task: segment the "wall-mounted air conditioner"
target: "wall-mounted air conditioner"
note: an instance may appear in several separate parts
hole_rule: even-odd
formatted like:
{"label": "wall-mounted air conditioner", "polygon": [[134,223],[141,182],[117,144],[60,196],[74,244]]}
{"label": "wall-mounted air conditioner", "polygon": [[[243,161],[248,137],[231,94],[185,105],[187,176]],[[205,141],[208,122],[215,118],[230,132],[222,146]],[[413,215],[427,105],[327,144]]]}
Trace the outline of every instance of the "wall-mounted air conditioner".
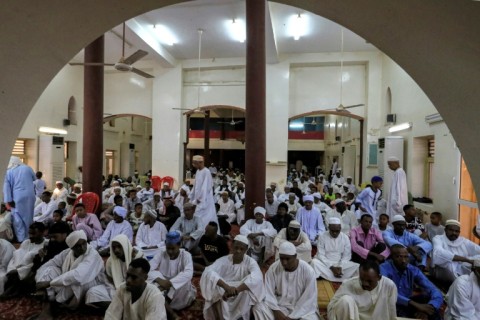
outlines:
{"label": "wall-mounted air conditioner", "polygon": [[392,124],[396,123],[396,114],[387,114],[386,119],[387,124]]}
{"label": "wall-mounted air conditioner", "polygon": [[39,138],[39,171],[43,171],[43,177],[47,185],[47,188],[53,190],[55,187],[55,181],[62,181],[65,176],[65,165],[64,142],[64,137],[53,135],[41,135]]}
{"label": "wall-mounted air conditioner", "polygon": [[431,124],[444,121],[443,120],[443,119],[439,113],[434,113],[436,114],[433,114],[425,116],[425,122]]}

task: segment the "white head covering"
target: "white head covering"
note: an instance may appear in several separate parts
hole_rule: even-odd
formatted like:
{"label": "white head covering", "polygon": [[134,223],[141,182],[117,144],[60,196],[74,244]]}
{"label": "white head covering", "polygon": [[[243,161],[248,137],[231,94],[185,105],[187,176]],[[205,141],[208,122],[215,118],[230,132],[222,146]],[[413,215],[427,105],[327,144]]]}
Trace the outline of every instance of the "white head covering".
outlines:
{"label": "white head covering", "polygon": [[300,223],[296,220],[291,220],[289,223],[288,227],[295,228],[301,228],[301,227]]}
{"label": "white head covering", "polygon": [[64,184],[62,183],[64,182],[59,180],[54,183],[56,184]]}
{"label": "white head covering", "polygon": [[[123,276],[123,265],[129,265],[132,259],[132,254],[133,248],[127,236],[123,234],[119,234],[113,238],[110,242],[110,257],[106,264],[106,272],[113,280],[116,289],[120,287],[120,286],[125,280]],[[125,260],[124,262],[117,258],[114,254],[112,248],[112,242],[118,242],[122,247],[124,254]]]}
{"label": "white head covering", "polygon": [[164,186],[170,186],[168,182],[164,182],[163,185]]}
{"label": "white head covering", "polygon": [[346,202],[342,199],[336,199],[334,202],[336,204],[343,203]]}
{"label": "white head covering", "polygon": [[259,213],[262,214],[265,218],[266,213],[266,209],[262,208],[264,207],[257,206],[256,208],[255,206],[254,213],[255,214]]}
{"label": "white head covering", "polygon": [[313,202],[314,200],[314,199],[313,195],[305,195],[304,197],[303,195],[303,200],[304,202],[309,201]]}
{"label": "white head covering", "polygon": [[249,245],[249,241],[247,237],[243,235],[239,235],[241,234],[237,235],[234,239],[234,241],[238,241],[243,243],[247,245],[248,247]]}
{"label": "white head covering", "polygon": [[188,186],[184,185],[180,188],[186,192],[189,192],[190,190]]}
{"label": "white head covering", "polygon": [[16,167],[22,165],[23,163],[20,158],[15,156],[11,156],[10,159],[7,170],[8,169],[11,169]]}
{"label": "white head covering", "polygon": [[195,161],[204,161],[204,157],[200,155],[196,155],[194,156],[193,156],[192,160]]}
{"label": "white head covering", "polygon": [[279,254],[289,255],[291,256],[296,255],[296,248],[291,242],[287,241],[286,241],[282,243],[279,248]]}
{"label": "white head covering", "polygon": [[392,219],[391,223],[393,224],[393,223],[402,221],[405,222],[405,218],[401,215],[395,215]]}
{"label": "white head covering", "polygon": [[157,214],[156,210],[150,209],[148,210],[147,210],[144,212],[151,216],[155,218],[157,218],[158,214]]}
{"label": "white head covering", "polygon": [[458,220],[450,219],[446,221],[445,226],[454,225],[460,227],[461,227],[461,225],[459,221]]}
{"label": "white head covering", "polygon": [[125,219],[127,214],[127,209],[123,208],[125,207],[119,206],[115,206],[113,212],[119,216],[120,216]]}
{"label": "white head covering", "polygon": [[329,225],[341,225],[341,220],[339,218],[333,217],[331,218],[329,218]]}
{"label": "white head covering", "polygon": [[394,156],[391,156],[388,158],[388,162],[399,162],[399,158]]}
{"label": "white head covering", "polygon": [[320,193],[317,192],[313,194],[313,197],[319,199],[321,199],[322,198]]}
{"label": "white head covering", "polygon": [[66,240],[65,240],[68,247],[71,248],[76,245],[79,240],[82,239],[86,241],[87,241],[87,237],[84,231],[82,230],[76,230],[78,231],[74,231],[67,236]]}
{"label": "white head covering", "polygon": [[352,176],[349,176],[345,179],[352,179],[353,180]]}

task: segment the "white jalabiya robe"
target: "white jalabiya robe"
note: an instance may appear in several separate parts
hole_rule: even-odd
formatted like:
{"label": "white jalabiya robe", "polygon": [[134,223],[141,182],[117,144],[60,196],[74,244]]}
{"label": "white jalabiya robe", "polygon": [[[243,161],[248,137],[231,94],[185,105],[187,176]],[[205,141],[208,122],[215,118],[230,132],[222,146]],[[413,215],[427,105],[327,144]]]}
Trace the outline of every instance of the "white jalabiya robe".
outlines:
{"label": "white jalabiya robe", "polygon": [[340,219],[341,221],[341,231],[347,235],[349,235],[351,229],[357,226],[359,224],[355,215],[352,211],[346,210],[341,214],[336,210],[331,210],[326,213],[325,220],[327,226],[328,228],[328,223],[329,219],[334,217]]}
{"label": "white jalabiya robe", "polygon": [[8,265],[7,269],[7,273],[15,269],[17,270],[20,280],[23,280],[30,272],[33,265],[33,260],[38,251],[48,244],[48,240],[46,239],[39,244],[31,243],[29,239],[23,241],[19,248],[13,253],[13,256]]}
{"label": "white jalabiya robe", "polygon": [[3,239],[0,239],[0,293],[1,295],[4,291],[4,286],[6,281],[6,277],[7,269],[9,263],[13,256],[13,254],[15,250],[14,246],[8,241]]}
{"label": "white jalabiya robe", "polygon": [[166,246],[164,242],[166,238],[166,235],[168,232],[164,224],[158,221],[157,220],[152,228],[149,224],[142,223],[138,228],[135,240],[136,248],[143,251],[147,257],[148,256],[156,254],[159,251],[156,249],[141,249],[145,247],[156,246],[159,248]]}
{"label": "white jalabiya robe", "polygon": [[312,244],[316,245],[317,241],[315,239],[319,233],[325,231],[325,227],[322,216],[320,212],[316,207],[312,207],[312,210],[307,210],[304,206],[297,212],[296,217],[297,221],[301,224],[301,230],[307,234]]}
{"label": "white jalabiya robe", "polygon": [[200,218],[196,216],[189,220],[183,216],[178,218],[174,224],[170,229],[170,231],[175,231],[179,232],[181,236],[190,236],[193,240],[182,241],[182,245],[188,250],[190,250],[197,246],[199,241],[202,236],[204,232],[205,227],[203,226]]}
{"label": "white jalabiya robe", "polygon": [[480,312],[480,285],[477,277],[473,272],[468,275],[464,275],[457,278],[448,291],[446,298],[448,307],[445,312],[445,320],[469,320],[478,319]]}
{"label": "white jalabiya robe", "polygon": [[[466,257],[473,260],[480,259],[480,247],[471,241],[460,236],[454,241],[450,241],[445,234],[433,237],[433,245],[432,262],[435,267],[436,276],[446,277],[452,281],[456,278],[462,275],[469,274],[471,270],[471,265],[467,263],[463,263],[458,261],[452,261],[455,255]],[[440,268],[444,270],[437,270]]]}
{"label": "white jalabiya robe", "polygon": [[[264,220],[261,224],[256,223],[256,219],[249,219],[240,229],[240,234],[247,236],[251,233],[258,233],[262,232],[265,236],[259,236],[255,238],[255,241],[249,238],[250,246],[254,253],[261,253],[263,248],[265,248],[265,253],[263,259],[264,262],[274,255],[273,249],[273,245],[272,245],[274,237],[277,235],[277,231],[270,222]],[[258,240],[258,245],[254,243]]]}
{"label": "white jalabiya robe", "polygon": [[[301,231],[296,241],[301,241],[302,243],[296,247],[297,257],[302,260],[308,263],[312,261],[311,255],[312,247],[309,239],[306,233]],[[273,244],[275,251],[275,260],[279,260],[279,255],[278,250],[281,244],[287,241],[287,232],[288,232],[287,228],[282,228],[275,238]]]}
{"label": "white jalabiya robe", "polygon": [[[243,319],[249,319],[250,315],[251,306],[263,300],[265,296],[265,291],[263,279],[263,275],[256,261],[245,254],[242,262],[234,265],[231,254],[218,259],[210,266],[205,269],[200,280],[200,286],[202,294],[205,299],[204,310],[203,312],[205,320],[236,319],[243,317]],[[230,298],[225,301],[222,298],[224,292],[223,288],[216,285],[220,279],[230,286],[238,287],[239,285],[244,284],[248,287],[248,290],[242,291],[238,296]],[[220,313],[220,319],[215,317],[215,309]]]}
{"label": "white jalabiya robe", "polygon": [[375,288],[371,291],[363,290],[358,276],[345,281],[336,292],[334,296],[331,300],[328,306],[328,320],[396,320],[397,289],[395,283],[386,277],[382,277]]}
{"label": "white jalabiya robe", "polygon": [[218,223],[218,219],[216,214],[214,198],[212,190],[213,186],[210,171],[206,168],[200,169],[202,170],[197,170],[195,177],[195,184],[193,189],[189,197],[192,203],[196,205],[195,215],[201,218],[202,224],[206,226],[211,220]]}
{"label": "white jalabiya robe", "polygon": [[121,319],[130,320],[154,320],[167,319],[165,307],[165,300],[162,293],[153,284],[148,284],[139,299],[133,303],[132,302],[131,293],[126,290],[126,285],[122,284],[118,290],[105,314],[104,320],[117,320]]}
{"label": "white jalabiya robe", "polygon": [[104,262],[96,250],[88,244],[86,253],[76,258],[75,258],[71,249],[66,249],[44,264],[38,270],[35,277],[36,282],[50,281],[50,287],[47,291],[49,298],[60,303],[64,303],[72,299],[69,303],[69,307],[76,307],[82,301],[84,296],[89,289],[104,282]]}
{"label": "white jalabiya robe", "polygon": [[265,287],[266,295],[264,301],[254,306],[253,311],[256,320],[275,320],[273,311],[279,310],[291,319],[295,319],[316,320],[320,319],[318,311],[317,290],[316,280],[313,269],[305,262],[300,259],[296,270],[292,272],[287,272],[281,265],[280,261],[276,261],[268,270],[265,277]]}
{"label": "white jalabiya robe", "polygon": [[127,220],[123,220],[121,223],[117,223],[113,220],[108,223],[108,224],[106,229],[101,237],[96,241],[92,241],[91,244],[94,248],[104,248],[108,247],[111,240],[116,236],[120,234],[123,234],[127,236],[132,243],[133,241],[133,230],[131,224]]}
{"label": "white jalabiya robe", "polygon": [[236,220],[235,205],[234,201],[233,200],[229,198],[226,204],[222,198],[217,202],[220,206],[220,208],[217,214],[220,215],[226,215],[228,216],[227,220],[230,224],[231,223]]}
{"label": "white jalabiya robe", "polygon": [[402,168],[398,168],[394,173],[391,183],[390,190],[388,197],[387,207],[387,211],[390,215],[390,222],[394,216],[398,214],[404,216],[403,207],[408,204],[408,192],[406,174]]}
{"label": "white jalabiya robe", "polygon": [[[320,235],[317,242],[317,253],[312,262],[312,265],[318,278],[320,276],[325,279],[334,282],[342,282],[355,276],[358,274],[358,270],[359,264],[350,261],[351,259],[351,246],[349,237],[341,232],[337,238],[333,238],[328,231]],[[342,268],[343,276],[340,278],[335,277],[330,269],[333,266],[338,266]]]}
{"label": "white jalabiya robe", "polygon": [[172,287],[168,291],[167,295],[171,300],[170,307],[175,310],[180,310],[190,305],[195,300],[196,294],[196,289],[191,283],[193,276],[193,263],[191,254],[183,249],[180,249],[179,255],[175,260],[171,260],[166,251],[166,248],[161,248],[159,252],[154,257],[150,262],[151,268],[149,275],[149,282],[153,282],[157,278],[168,280],[172,283]]}
{"label": "white jalabiya robe", "polygon": [[43,201],[35,207],[33,221],[35,222],[39,222],[48,223],[52,221],[53,221],[53,211],[57,209],[58,204],[54,200],[50,200],[50,202],[46,203]]}

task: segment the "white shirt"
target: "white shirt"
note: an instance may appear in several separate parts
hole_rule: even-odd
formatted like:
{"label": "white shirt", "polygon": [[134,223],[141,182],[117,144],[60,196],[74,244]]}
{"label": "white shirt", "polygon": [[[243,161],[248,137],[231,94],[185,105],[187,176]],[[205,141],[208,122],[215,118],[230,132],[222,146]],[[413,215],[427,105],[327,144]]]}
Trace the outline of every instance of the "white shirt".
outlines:
{"label": "white shirt", "polygon": [[41,222],[48,223],[53,220],[53,213],[57,208],[57,204],[54,200],[50,200],[47,204],[43,201],[35,207],[34,212],[34,219],[32,219],[36,222]]}

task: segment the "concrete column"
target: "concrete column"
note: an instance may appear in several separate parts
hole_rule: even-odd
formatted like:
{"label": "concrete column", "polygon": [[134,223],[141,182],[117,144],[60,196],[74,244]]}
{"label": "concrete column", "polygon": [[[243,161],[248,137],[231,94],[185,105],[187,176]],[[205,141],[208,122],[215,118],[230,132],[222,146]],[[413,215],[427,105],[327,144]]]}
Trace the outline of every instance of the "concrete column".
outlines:
{"label": "concrete column", "polygon": [[[104,66],[84,66],[84,103],[83,148],[83,192],[93,192],[98,194],[100,201],[102,198],[102,172],[104,155],[103,152],[103,132],[104,70]],[[84,51],[85,63],[104,63],[104,36],[102,35],[86,47]]]}
{"label": "concrete column", "polygon": [[206,110],[208,111],[205,111],[204,126],[204,161],[205,165],[207,168],[209,167],[211,162],[210,161],[210,110]]}
{"label": "concrete column", "polygon": [[258,205],[264,206],[265,198],[266,152],[266,112],[265,108],[266,104],[266,67],[265,44],[265,20],[266,0],[246,0],[246,7],[247,34],[246,71],[246,126],[245,130],[246,138],[245,158],[246,166],[246,198],[245,209],[246,219],[253,218],[253,208]]}

